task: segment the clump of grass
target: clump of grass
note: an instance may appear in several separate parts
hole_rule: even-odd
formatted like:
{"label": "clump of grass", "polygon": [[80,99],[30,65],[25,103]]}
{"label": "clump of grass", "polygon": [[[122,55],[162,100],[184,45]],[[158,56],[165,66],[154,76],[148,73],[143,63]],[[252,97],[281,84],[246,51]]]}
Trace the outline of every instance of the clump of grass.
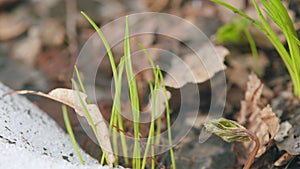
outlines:
{"label": "clump of grass", "polygon": [[[170,148],[170,153],[172,165],[173,168],[176,169],[176,164],[174,156],[174,154],[172,146],[172,135],[171,128],[170,109],[168,99],[167,92],[163,76],[161,71],[159,67],[155,65],[152,59],[150,54],[144,47],[141,43],[137,42],[137,45],[142,49],[144,53],[147,57],[152,67],[154,76],[154,87],[153,87],[150,82],[150,86],[152,97],[152,105],[155,105],[157,101],[160,103],[160,100],[156,100],[156,99],[160,99],[160,97],[155,97],[157,96],[155,91],[159,89],[163,90],[165,106],[166,106],[167,123],[168,131],[168,140]],[[152,136],[153,137],[154,137],[154,118],[156,113],[154,112],[159,111],[160,111],[160,107],[157,110],[155,106],[153,106],[152,109],[152,117],[149,134],[150,136],[149,138],[148,136],[147,147],[149,143]],[[151,143],[159,145],[160,141],[159,137],[160,133],[160,130],[161,116],[159,116],[157,122],[157,133],[156,133],[158,136],[156,142],[154,143],[154,138],[153,138]],[[151,128],[153,130],[151,133]],[[152,158],[152,162],[153,164],[153,160]],[[153,149],[152,152],[154,151]]]}
{"label": "clump of grass", "polygon": [[251,23],[265,33],[265,34],[271,42],[281,57],[286,66],[291,78],[294,85],[294,95],[300,99],[300,54],[299,47],[300,43],[292,21],[288,14],[287,10],[283,4],[281,0],[258,0],[262,4],[264,8],[263,10],[266,15],[278,26],[284,35],[286,39],[287,43],[287,49],[281,42],[276,33],[272,28],[266,18],[263,14],[262,9],[258,5],[257,0],[253,0],[252,1],[257,13],[259,17],[259,21],[252,18],[242,11],[226,3],[221,0],[211,0],[229,9],[247,19],[251,21]]}
{"label": "clump of grass", "polygon": [[[159,134],[161,130],[160,125],[157,126],[157,130],[158,138],[155,143],[154,136],[155,132],[154,130],[156,110],[155,104],[159,101],[155,100],[158,99],[156,91],[159,89],[163,89],[167,120],[168,132],[168,138],[170,149],[170,153],[172,164],[173,169],[176,169],[175,159],[172,147],[171,122],[170,117],[170,112],[168,102],[167,92],[165,86],[163,76],[161,70],[154,63],[150,55],[146,49],[141,44],[137,42],[138,45],[144,52],[152,66],[155,79],[154,84],[149,82],[149,86],[151,91],[152,97],[151,102],[152,108],[150,128],[149,134],[147,140],[145,151],[143,157],[142,163],[141,164],[142,155],[141,157],[140,132],[140,106],[138,94],[138,89],[135,77],[134,76],[131,59],[130,44],[129,30],[128,21],[128,17],[126,17],[125,33],[124,40],[124,55],[121,59],[119,65],[119,70],[118,70],[110,47],[108,42],[100,28],[96,25],[90,17],[83,12],[82,13],[94,28],[97,32],[103,42],[108,54],[110,61],[113,73],[113,78],[115,82],[115,91],[112,110],[111,115],[110,128],[112,132],[112,137],[113,147],[116,154],[118,151],[117,136],[117,132],[116,128],[121,129],[119,130],[124,131],[123,121],[121,113],[121,99],[122,79],[124,67],[125,67],[128,84],[131,107],[133,118],[133,128],[134,144],[132,158],[132,167],[138,169],[142,168],[143,169],[146,167],[146,160],[149,150],[151,144],[151,159],[152,157],[151,165],[153,169],[155,168],[154,153],[154,145],[158,145],[160,142],[159,138]],[[128,148],[126,142],[124,133],[120,131],[121,144],[125,163],[129,163],[128,156]],[[161,117],[159,117],[157,121],[159,125],[161,121]],[[103,156],[101,161],[103,162],[104,156]],[[115,164],[118,164],[117,160]]]}

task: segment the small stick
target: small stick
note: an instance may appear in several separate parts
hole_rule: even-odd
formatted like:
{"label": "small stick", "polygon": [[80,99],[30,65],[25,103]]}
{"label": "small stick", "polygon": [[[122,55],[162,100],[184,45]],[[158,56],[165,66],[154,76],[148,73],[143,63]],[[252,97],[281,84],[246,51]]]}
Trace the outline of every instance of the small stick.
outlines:
{"label": "small stick", "polygon": [[252,164],[259,149],[260,145],[259,139],[258,139],[256,135],[249,131],[250,130],[245,129],[244,132],[255,142],[255,146],[253,150],[247,160],[245,164],[243,169],[250,169],[250,168]]}

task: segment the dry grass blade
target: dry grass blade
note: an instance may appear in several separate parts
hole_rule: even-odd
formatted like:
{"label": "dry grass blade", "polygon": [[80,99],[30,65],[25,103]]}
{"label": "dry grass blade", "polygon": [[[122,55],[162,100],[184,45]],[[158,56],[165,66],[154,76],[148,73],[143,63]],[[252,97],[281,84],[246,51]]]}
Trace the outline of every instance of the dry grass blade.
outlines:
{"label": "dry grass blade", "polygon": [[[90,126],[95,125],[98,134],[98,138],[101,145],[107,156],[107,160],[112,165],[115,160],[115,158],[112,152],[112,147],[110,142],[108,129],[97,105],[93,104],[89,104],[86,102],[87,96],[87,95],[81,92],[80,91],[78,96],[75,90],[63,88],[58,88],[51,91],[47,94],[40,92],[28,90],[14,91],[8,93],[5,95],[14,94],[32,94],[48,98],[69,106],[70,107],[74,109],[79,116],[82,116],[86,118],[89,123]],[[81,98],[84,102],[85,107],[87,108],[93,123],[93,124],[90,123],[82,105],[80,101]]]}

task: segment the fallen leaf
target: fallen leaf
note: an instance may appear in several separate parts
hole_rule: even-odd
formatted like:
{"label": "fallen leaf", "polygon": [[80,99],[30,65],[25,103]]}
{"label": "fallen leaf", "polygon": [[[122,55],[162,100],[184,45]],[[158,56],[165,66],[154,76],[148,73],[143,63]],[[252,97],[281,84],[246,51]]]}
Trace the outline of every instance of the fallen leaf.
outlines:
{"label": "fallen leaf", "polygon": [[261,112],[260,110],[260,117],[266,125],[267,125],[271,140],[272,139],[273,139],[278,131],[279,131],[279,119],[275,116],[277,115],[273,112],[271,107],[269,106],[271,105],[267,105]]}
{"label": "fallen leaf", "polygon": [[257,103],[259,100],[262,92],[263,86],[263,85],[260,81],[255,74],[251,74],[248,78],[249,78],[247,85],[247,90],[245,93],[245,99],[241,101],[241,109],[240,113],[237,114],[237,120],[239,124],[245,125],[247,120],[252,113],[257,114],[259,110]]}
{"label": "fallen leaf", "polygon": [[[241,108],[240,112],[237,117],[237,121],[255,134],[258,138],[260,142],[260,147],[256,157],[260,157],[267,149],[270,142],[275,136],[279,129],[279,121],[275,114],[272,110],[272,108],[268,105],[262,109],[259,107],[260,99],[263,87],[263,85],[260,81],[255,74],[249,75],[249,80],[247,84],[247,90],[245,93],[245,99],[241,101]],[[239,165],[245,162],[248,156],[253,149],[255,145],[251,143],[243,143],[239,144],[235,144],[234,147],[235,152],[244,152],[238,156]]]}
{"label": "fallen leaf", "polygon": [[225,47],[219,46],[215,46],[215,52],[209,44],[205,44],[194,54],[189,54],[182,57],[182,60],[176,57],[172,58],[170,67],[167,71],[167,75],[165,77],[165,85],[171,87],[175,88],[179,88],[183,86],[188,83],[200,83],[205,81],[213,77],[216,73],[225,69],[227,67],[223,63],[225,56],[229,54],[229,51]]}

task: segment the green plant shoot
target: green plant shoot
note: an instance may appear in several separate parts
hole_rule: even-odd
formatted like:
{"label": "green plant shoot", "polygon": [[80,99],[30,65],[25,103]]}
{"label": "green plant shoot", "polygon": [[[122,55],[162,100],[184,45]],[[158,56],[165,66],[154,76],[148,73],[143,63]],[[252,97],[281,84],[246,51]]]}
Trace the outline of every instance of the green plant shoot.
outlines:
{"label": "green plant shoot", "polygon": [[[246,14],[242,11],[226,3],[221,0],[211,0],[217,3],[250,20],[251,23],[265,33],[265,34],[273,45],[281,57],[291,77],[294,87],[294,95],[300,99],[300,56],[299,45],[300,43],[292,21],[288,14],[287,10],[283,4],[281,0],[256,0],[252,0],[254,6],[259,17],[259,21],[252,18]],[[266,18],[263,14],[262,10],[266,13],[269,18],[279,27],[281,31],[284,35],[286,39],[287,45],[287,49],[278,37],[276,33],[272,28]],[[264,9],[259,8],[257,1],[258,1],[263,5]]]}

